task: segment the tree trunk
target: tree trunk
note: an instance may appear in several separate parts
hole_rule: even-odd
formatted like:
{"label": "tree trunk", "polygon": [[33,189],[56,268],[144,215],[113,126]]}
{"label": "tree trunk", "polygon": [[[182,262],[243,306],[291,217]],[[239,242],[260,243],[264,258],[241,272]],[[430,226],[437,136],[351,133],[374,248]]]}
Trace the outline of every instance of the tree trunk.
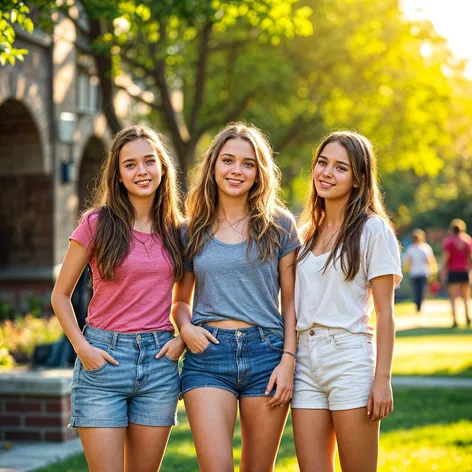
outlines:
{"label": "tree trunk", "polygon": [[192,140],[185,143],[181,150],[177,151],[180,170],[179,178],[182,191],[186,193],[189,187],[189,178],[188,174],[190,166],[194,163],[195,157],[195,153],[196,143]]}
{"label": "tree trunk", "polygon": [[[112,65],[111,56],[103,54],[95,54],[95,61],[100,84],[101,100],[101,106],[109,127],[113,134],[115,134],[122,129],[122,125],[116,114],[114,103],[114,84],[112,70]],[[90,30],[89,39],[91,44],[102,36],[102,29],[100,24],[100,20],[96,19],[90,21]]]}

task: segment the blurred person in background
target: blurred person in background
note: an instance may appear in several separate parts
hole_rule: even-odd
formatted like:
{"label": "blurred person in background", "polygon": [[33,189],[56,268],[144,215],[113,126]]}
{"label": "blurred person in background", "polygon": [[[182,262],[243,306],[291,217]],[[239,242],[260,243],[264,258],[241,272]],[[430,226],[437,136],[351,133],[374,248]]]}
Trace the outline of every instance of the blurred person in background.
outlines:
{"label": "blurred person in background", "polygon": [[436,273],[437,269],[437,262],[431,247],[426,241],[426,236],[424,231],[420,229],[415,229],[412,233],[412,244],[407,248],[405,263],[410,277],[413,295],[413,300],[416,306],[417,314],[421,312],[422,303],[424,299],[426,286],[428,278]]}
{"label": "blurred person in background", "polygon": [[451,235],[445,238],[443,246],[441,277],[443,283],[447,282],[453,317],[453,327],[457,327],[457,320],[455,306],[455,301],[459,296],[463,299],[467,325],[470,327],[472,322],[469,314],[468,303],[470,298],[469,271],[472,267],[472,238],[466,232],[466,225],[464,221],[460,219],[453,219],[450,224],[449,229]]}

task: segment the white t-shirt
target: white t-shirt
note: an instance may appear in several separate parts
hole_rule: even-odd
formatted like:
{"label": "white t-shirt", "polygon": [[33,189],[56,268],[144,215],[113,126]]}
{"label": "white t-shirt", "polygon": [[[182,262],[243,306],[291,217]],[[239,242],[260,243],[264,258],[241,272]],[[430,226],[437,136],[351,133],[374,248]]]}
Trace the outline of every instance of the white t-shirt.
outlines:
{"label": "white t-shirt", "polygon": [[295,303],[297,318],[297,331],[303,331],[309,329],[315,324],[337,328],[343,328],[351,332],[373,334],[374,329],[369,323],[370,316],[374,308],[370,280],[376,277],[384,275],[394,275],[394,281],[397,286],[402,278],[399,248],[396,238],[389,226],[380,217],[372,217],[367,220],[361,236],[360,247],[361,261],[359,271],[351,282],[346,282],[339,259],[333,267],[332,263],[323,274],[323,268],[330,253],[315,256],[310,252],[297,266],[295,288]]}
{"label": "white t-shirt", "polygon": [[430,276],[430,270],[428,262],[428,259],[433,256],[433,252],[431,246],[426,243],[413,244],[408,247],[406,254],[406,257],[409,258],[410,264],[410,269],[409,273],[410,277],[415,277]]}

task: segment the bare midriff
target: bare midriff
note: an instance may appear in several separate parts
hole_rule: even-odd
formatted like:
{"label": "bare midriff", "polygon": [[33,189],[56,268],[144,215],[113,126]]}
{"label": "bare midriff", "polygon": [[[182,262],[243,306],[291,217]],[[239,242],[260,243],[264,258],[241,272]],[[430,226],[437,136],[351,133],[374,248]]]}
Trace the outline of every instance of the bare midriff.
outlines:
{"label": "bare midriff", "polygon": [[213,321],[206,323],[207,325],[218,328],[223,329],[232,329],[249,328],[255,326],[242,321],[236,320],[222,320],[220,321]]}

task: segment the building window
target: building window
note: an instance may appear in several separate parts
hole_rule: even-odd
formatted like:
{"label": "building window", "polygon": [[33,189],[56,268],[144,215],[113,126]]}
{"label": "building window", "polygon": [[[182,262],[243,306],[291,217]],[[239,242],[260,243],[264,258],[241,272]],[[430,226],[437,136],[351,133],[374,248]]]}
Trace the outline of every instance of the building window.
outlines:
{"label": "building window", "polygon": [[99,79],[95,76],[89,76],[85,71],[79,71],[78,80],[78,109],[79,113],[94,115],[100,112],[100,96]]}

